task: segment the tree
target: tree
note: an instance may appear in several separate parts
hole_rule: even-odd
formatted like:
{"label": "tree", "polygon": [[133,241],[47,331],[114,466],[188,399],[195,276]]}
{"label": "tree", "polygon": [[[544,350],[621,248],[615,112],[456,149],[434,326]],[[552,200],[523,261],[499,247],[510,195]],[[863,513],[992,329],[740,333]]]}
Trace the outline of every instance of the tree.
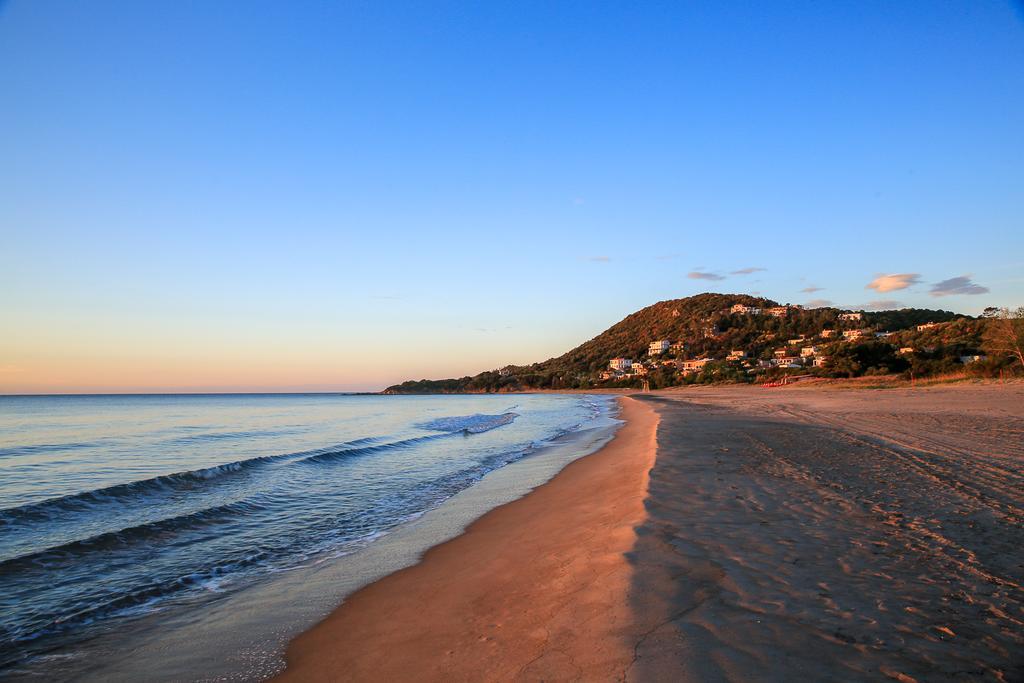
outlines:
{"label": "tree", "polygon": [[1024,306],[1012,311],[1008,308],[1000,308],[990,307],[985,309],[982,316],[986,321],[983,339],[984,348],[993,355],[1005,355],[1015,360],[1024,366]]}

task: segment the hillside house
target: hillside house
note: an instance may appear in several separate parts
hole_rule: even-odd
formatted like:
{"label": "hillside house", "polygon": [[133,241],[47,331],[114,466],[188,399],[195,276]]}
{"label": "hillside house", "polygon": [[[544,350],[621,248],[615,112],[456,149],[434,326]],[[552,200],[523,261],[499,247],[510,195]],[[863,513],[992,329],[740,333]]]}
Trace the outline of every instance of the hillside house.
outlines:
{"label": "hillside house", "polygon": [[771,316],[776,317],[785,317],[789,313],[790,306],[778,306],[776,307],[772,307],[765,310],[765,313]]}
{"label": "hillside house", "polygon": [[672,344],[669,349],[672,354],[679,355],[685,352],[686,348],[685,342],[679,341]]}
{"label": "hillside house", "polygon": [[506,366],[499,369],[498,372],[499,376],[504,377],[510,376],[514,370],[514,366]]}
{"label": "hillside house", "polygon": [[832,329],[825,329],[819,334],[823,338],[832,338],[835,334],[836,331]]}
{"label": "hillside house", "polygon": [[863,318],[863,313],[859,312],[847,312],[839,315],[839,319],[843,321],[861,321]]}
{"label": "hillside house", "polygon": [[778,349],[773,352],[774,357],[777,358],[786,357],[790,355],[790,351],[784,348],[782,349]]}
{"label": "hillside house", "polygon": [[869,333],[869,330],[861,329],[855,329],[851,330],[847,330],[842,332],[844,340],[849,341],[853,341],[861,338],[865,336]]}
{"label": "hillside house", "polygon": [[806,341],[805,337],[801,336],[801,337],[790,339],[788,340],[788,344],[791,345],[796,345],[804,343]]}
{"label": "hillside house", "polygon": [[614,371],[623,372],[630,370],[633,362],[631,359],[619,357],[618,358],[614,358],[609,361],[609,368]]}
{"label": "hillside house", "polygon": [[897,354],[910,354],[915,352],[915,348],[913,347],[902,347],[898,350]]}
{"label": "hillside house", "polygon": [[755,307],[742,304],[735,304],[729,309],[730,313],[746,315],[761,315],[762,309]]}
{"label": "hillside house", "polygon": [[929,322],[916,326],[916,331],[924,331],[936,327],[940,324],[933,322]]}
{"label": "hillside house", "polygon": [[713,359],[710,358],[702,358],[698,359],[694,359],[681,361],[679,365],[681,371],[685,374],[689,374],[699,372]]}
{"label": "hillside house", "polygon": [[802,359],[796,356],[783,356],[781,357],[777,357],[773,359],[773,364],[777,367],[787,368],[790,367],[802,367],[803,362]]}
{"label": "hillside house", "polygon": [[987,360],[987,356],[983,355],[961,355],[959,359],[962,364],[968,364]]}
{"label": "hillside house", "polygon": [[731,350],[727,356],[726,360],[731,361],[736,361],[744,359],[747,355],[744,350]]}
{"label": "hillside house", "polygon": [[812,345],[812,346],[801,347],[800,355],[804,358],[816,355],[820,349],[820,347]]}
{"label": "hillside house", "polygon": [[828,361],[828,356],[815,356],[813,360],[813,367],[825,367]]}
{"label": "hillside house", "polygon": [[668,350],[671,346],[671,342],[668,340],[659,340],[650,342],[647,354],[652,356],[661,354]]}
{"label": "hillside house", "polygon": [[631,365],[631,373],[635,376],[643,376],[648,374],[648,368],[643,364],[638,362]]}

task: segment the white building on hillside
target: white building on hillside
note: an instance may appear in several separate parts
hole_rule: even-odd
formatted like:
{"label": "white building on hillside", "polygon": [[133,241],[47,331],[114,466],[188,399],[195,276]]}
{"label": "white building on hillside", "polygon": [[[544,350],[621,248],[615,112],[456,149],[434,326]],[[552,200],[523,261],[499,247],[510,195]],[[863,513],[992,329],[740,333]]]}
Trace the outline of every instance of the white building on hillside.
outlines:
{"label": "white building on hillside", "polygon": [[839,319],[845,321],[859,321],[863,319],[863,314],[860,312],[847,312],[839,315]]}
{"label": "white building on hillside", "polygon": [[671,348],[671,342],[668,340],[658,340],[649,343],[648,355],[660,355]]}
{"label": "white building on hillside", "polygon": [[698,372],[703,369],[706,364],[713,360],[709,358],[701,358],[699,359],[685,360],[680,363],[680,368],[683,373],[686,374]]}
{"label": "white building on hillside", "polygon": [[609,366],[611,370],[622,372],[628,371],[632,366],[633,361],[627,358],[617,357],[619,358],[614,358],[609,361]]}
{"label": "white building on hillside", "polygon": [[730,312],[734,314],[753,315],[757,315],[761,313],[762,309],[742,304],[735,304],[730,308]]}

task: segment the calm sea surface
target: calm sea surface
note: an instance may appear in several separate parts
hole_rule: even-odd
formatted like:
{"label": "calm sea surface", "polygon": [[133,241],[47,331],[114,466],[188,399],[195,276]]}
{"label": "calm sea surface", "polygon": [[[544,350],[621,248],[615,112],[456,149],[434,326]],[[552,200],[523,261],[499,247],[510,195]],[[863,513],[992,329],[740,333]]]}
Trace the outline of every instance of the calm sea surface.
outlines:
{"label": "calm sea surface", "polygon": [[608,418],[609,398],[561,395],[396,397],[317,395],[201,395],[0,397],[0,670],[88,638],[91,632],[178,603],[202,606],[204,598],[240,588],[260,577],[353,552],[473,484],[490,471],[530,455],[555,438]]}

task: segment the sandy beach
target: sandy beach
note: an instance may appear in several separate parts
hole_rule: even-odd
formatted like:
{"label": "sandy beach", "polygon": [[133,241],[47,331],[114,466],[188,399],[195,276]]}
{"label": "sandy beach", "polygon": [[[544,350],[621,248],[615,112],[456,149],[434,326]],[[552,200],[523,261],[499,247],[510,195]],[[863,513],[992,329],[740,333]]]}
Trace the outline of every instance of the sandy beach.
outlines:
{"label": "sandy beach", "polygon": [[573,463],[541,488],[482,517],[461,536],[428,552],[421,563],[366,587],[288,648],[285,680],[604,680],[707,681],[730,680],[1024,680],[1024,385],[949,386],[885,391],[734,387],[670,391],[620,399],[626,424],[603,450]]}

